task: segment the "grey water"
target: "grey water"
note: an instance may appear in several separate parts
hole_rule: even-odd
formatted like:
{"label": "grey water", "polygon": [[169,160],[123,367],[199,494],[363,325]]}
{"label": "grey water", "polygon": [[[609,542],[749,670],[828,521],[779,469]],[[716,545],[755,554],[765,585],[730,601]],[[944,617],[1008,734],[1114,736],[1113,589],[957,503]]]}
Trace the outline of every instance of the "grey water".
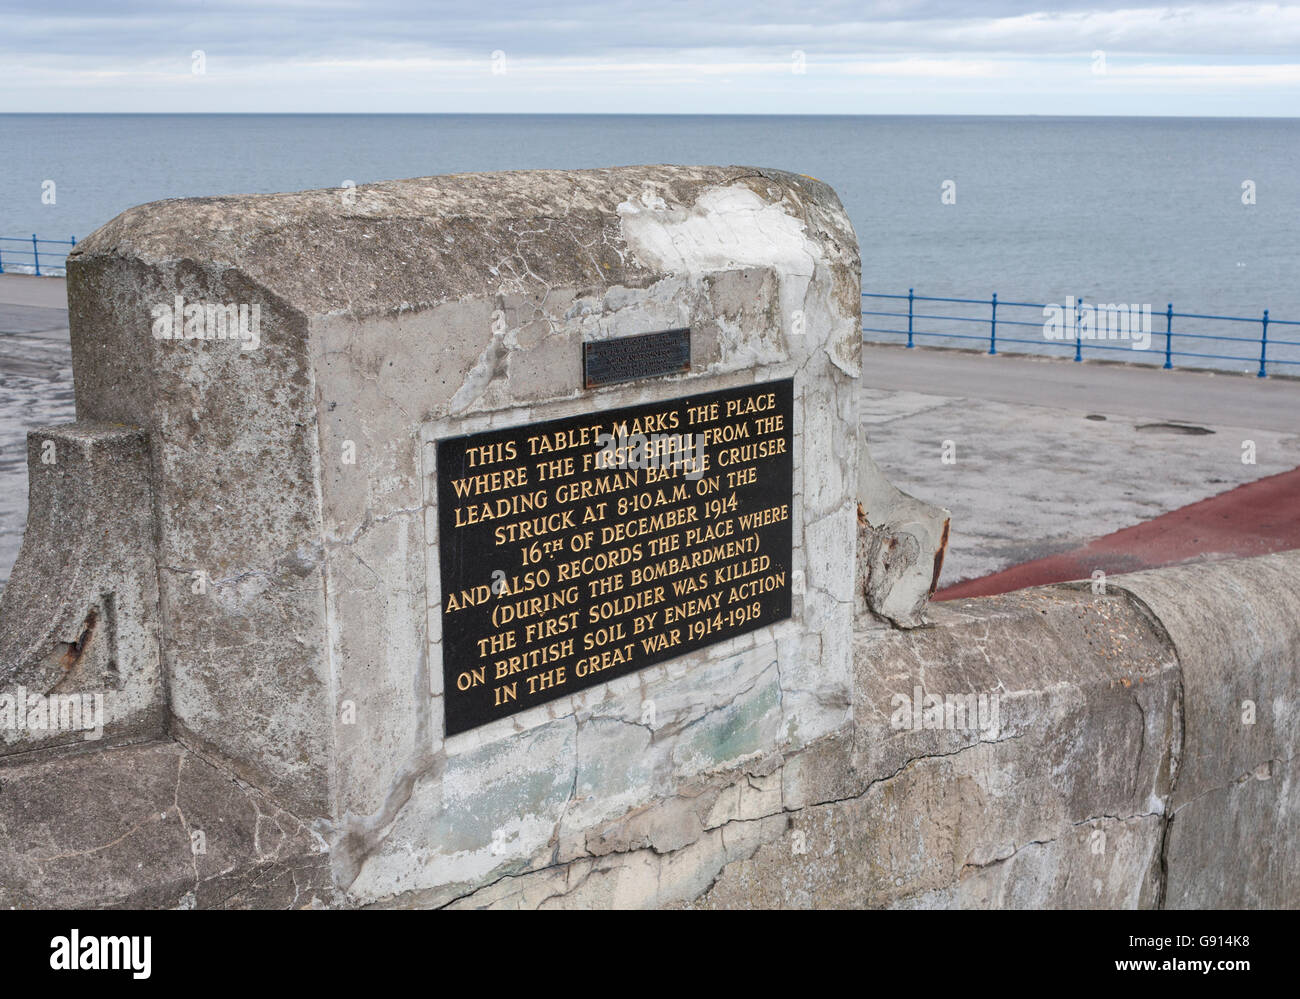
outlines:
{"label": "grey water", "polygon": [[[644,163],[716,163],[775,167],[818,177],[836,188],[858,232],[866,290],[945,296],[1059,302],[1069,293],[1095,300],[1174,305],[1183,311],[1254,315],[1267,306],[1280,318],[1300,318],[1300,119],[846,116],[357,115],[6,115],[0,117],[0,236],[81,237],[128,207],[161,198],[293,190],[462,171],[589,167]],[[56,204],[42,204],[42,183],[55,181]],[[1241,203],[1245,181],[1254,183],[1255,205]],[[945,181],[954,182],[955,203],[942,203]]]}
{"label": "grey water", "polygon": [[[1159,363],[1169,303],[1176,312],[1249,317],[1248,324],[1178,318],[1173,330],[1241,340],[1174,338],[1173,349],[1242,359],[1175,357],[1175,364],[1248,370],[1257,365],[1262,311],[1270,309],[1270,371],[1300,375],[1300,325],[1300,269],[1300,118],[597,115],[2,115],[0,126],[0,237],[80,238],[128,207],[162,198],[296,190],[451,172],[660,163],[717,163],[780,168],[824,179],[838,191],[860,237],[865,292],[969,299],[1063,305],[1073,300],[1151,307],[1152,350],[1085,350],[1086,355]],[[916,331],[986,338],[991,332],[989,304],[913,303]],[[1045,342],[1043,309],[1002,305],[998,314],[1001,348],[1070,355],[1072,344]],[[907,313],[907,301],[868,297],[866,312]],[[917,344],[987,348],[983,340],[917,336]],[[906,316],[865,316],[868,329],[906,330]],[[0,261],[9,249],[9,270],[23,269],[25,245],[0,242]],[[868,338],[903,343],[901,332],[868,332]]]}

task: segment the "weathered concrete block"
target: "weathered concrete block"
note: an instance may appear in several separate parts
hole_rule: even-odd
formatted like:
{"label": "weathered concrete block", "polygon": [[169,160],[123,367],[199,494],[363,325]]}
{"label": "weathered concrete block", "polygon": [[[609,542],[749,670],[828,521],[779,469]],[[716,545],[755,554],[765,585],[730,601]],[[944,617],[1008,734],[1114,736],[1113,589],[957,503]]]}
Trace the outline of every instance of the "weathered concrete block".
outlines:
{"label": "weathered concrete block", "polygon": [[[931,628],[864,637],[858,643],[851,764],[840,763],[853,780],[833,779],[819,795],[789,803],[788,826],[742,861],[729,864],[695,905],[712,907],[997,906],[1131,906],[1154,903],[1159,894],[1163,812],[1179,725],[1177,667],[1157,630],[1123,596],[1097,597],[1068,590],[1044,589],[933,609]],[[797,756],[784,764],[789,773],[809,766]]]}
{"label": "weathered concrete block", "polygon": [[[838,733],[850,723],[860,277],[855,236],[833,192],[810,178],[750,168],[648,167],[612,170],[424,178],[332,192],[167,202],[128,211],[79,245],[68,266],[79,414],[138,427],[146,433],[171,734],[328,831],[335,877],[359,899],[447,897],[497,875],[603,848],[594,830],[636,805],[673,795],[699,777]],[[792,378],[794,617],[449,739],[444,724],[436,443],[454,436]],[[584,388],[581,347],[652,330],[690,328],[691,370],[677,376]],[[656,844],[686,842],[709,816],[670,817],[648,834]],[[735,802],[743,816],[780,799],[776,783]]]}
{"label": "weathered concrete block", "polygon": [[0,597],[0,755],[94,740],[162,735],[167,714],[159,649],[160,620],[153,538],[153,498],[148,443],[140,430],[107,424],[76,423],[31,432],[28,437],[30,497],[27,533],[9,583]]}
{"label": "weathered concrete block", "polygon": [[926,607],[937,586],[947,548],[950,525],[950,513],[900,491],[881,474],[870,455],[864,436],[858,497],[857,574],[855,581],[855,602],[859,613],[873,613],[900,627],[915,627],[924,623]]}
{"label": "weathered concrete block", "polygon": [[1136,597],[1166,631],[1180,661],[1185,722],[1182,748],[1171,797],[1170,819],[1164,861],[1168,871],[1167,907],[1300,907],[1300,803],[1294,777],[1300,735],[1300,551],[1253,558],[1189,565],[1119,576],[1114,584]]}

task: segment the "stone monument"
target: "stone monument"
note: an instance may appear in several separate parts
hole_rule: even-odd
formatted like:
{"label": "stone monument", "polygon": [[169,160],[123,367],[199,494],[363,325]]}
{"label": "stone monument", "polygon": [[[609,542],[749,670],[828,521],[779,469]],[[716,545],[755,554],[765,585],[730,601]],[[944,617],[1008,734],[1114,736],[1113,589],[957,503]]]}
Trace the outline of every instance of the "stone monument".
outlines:
{"label": "stone monument", "polygon": [[[77,703],[99,723],[0,728],[1,903],[16,905],[325,906],[1166,904],[1170,894],[1166,812],[1181,751],[1181,666],[1158,612],[1121,587],[1101,598],[1058,587],[925,616],[947,542],[947,513],[897,491],[871,463],[858,424],[860,269],[857,238],[832,190],[813,178],[758,168],[655,166],[584,171],[456,175],[301,193],[166,201],[125,212],[77,246],[67,265],[78,422],[30,434],[31,510],[23,551],[0,604],[0,689],[47,701],[46,721]],[[1296,726],[1286,721],[1242,757],[1277,759]],[[1104,874],[1091,870],[1085,834],[1097,827],[1113,837]],[[1262,807],[1260,826],[1294,823],[1294,795]],[[1094,639],[1107,627],[1126,637],[1103,655]],[[1294,899],[1295,879],[1260,888]]]}

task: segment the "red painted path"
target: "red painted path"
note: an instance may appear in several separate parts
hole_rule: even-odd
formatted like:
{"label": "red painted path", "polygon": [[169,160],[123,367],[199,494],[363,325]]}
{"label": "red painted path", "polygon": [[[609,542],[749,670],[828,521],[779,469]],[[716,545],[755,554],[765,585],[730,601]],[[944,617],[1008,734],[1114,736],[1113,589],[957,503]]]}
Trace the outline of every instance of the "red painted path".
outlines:
{"label": "red painted path", "polygon": [[1203,559],[1256,556],[1300,547],[1300,468],[1252,482],[1093,541],[1081,548],[1014,566],[978,579],[965,581],[937,591],[933,599],[944,600],[992,595],[1026,587],[1089,578],[1098,568],[1109,575]]}

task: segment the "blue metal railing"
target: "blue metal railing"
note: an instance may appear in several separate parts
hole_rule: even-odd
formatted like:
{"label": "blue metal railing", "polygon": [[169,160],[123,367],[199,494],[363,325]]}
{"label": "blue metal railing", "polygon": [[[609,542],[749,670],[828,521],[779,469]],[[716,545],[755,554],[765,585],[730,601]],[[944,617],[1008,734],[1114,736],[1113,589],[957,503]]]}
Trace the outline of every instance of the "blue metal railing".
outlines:
{"label": "blue metal railing", "polygon": [[[62,263],[54,263],[53,266],[58,269],[65,269],[67,255],[70,250],[40,251],[40,245],[75,247],[75,236],[69,240],[54,240],[38,239],[34,233],[30,238],[0,237],[0,274],[4,274],[4,258],[6,253],[10,257],[29,258],[36,276],[42,276],[41,265],[41,256],[43,251],[48,262],[50,257],[62,259]],[[24,249],[15,249],[4,244],[20,243]],[[47,273],[52,265],[47,262]],[[26,246],[32,247],[27,251]]]}
{"label": "blue metal railing", "polygon": [[[905,295],[862,292],[863,299],[907,302],[907,312],[863,309],[863,333],[894,334],[906,337],[906,347],[913,348],[918,337],[988,342],[988,353],[996,356],[1000,344],[1030,345],[1041,348],[1064,347],[1073,349],[1073,361],[1082,361],[1084,350],[1125,351],[1135,361],[1163,355],[1163,369],[1173,369],[1175,357],[1258,365],[1257,377],[1267,377],[1268,365],[1300,365],[1300,350],[1290,357],[1279,357],[1277,348],[1300,348],[1300,340],[1269,338],[1269,326],[1300,327],[1300,321],[1272,319],[1266,308],[1260,317],[1247,317],[1175,312],[1171,302],[1163,312],[1148,313],[1154,317],[1164,317],[1163,330],[1150,329],[1151,351],[1134,350],[1129,344],[1108,343],[1092,334],[1084,336],[1081,319],[1087,307],[1081,295],[1074,304],[1072,317],[1067,309],[1057,305],[999,300],[995,292],[989,300],[915,295],[913,288]],[[1259,328],[1258,336],[1240,336],[1204,333],[1174,328],[1174,319],[1250,324]],[[1043,318],[1030,321],[999,317],[998,309],[1036,309],[1041,315],[1051,308],[1061,309],[1065,325],[1060,339],[1045,336],[1047,325]],[[1175,339],[1251,344],[1248,354],[1225,354],[1173,349]],[[915,311],[917,302],[964,306],[979,305],[989,310],[984,317]],[[966,333],[917,328],[917,321],[986,325],[988,333]],[[866,326],[867,317],[906,319],[906,329]],[[1038,329],[1040,336],[1029,338],[999,334],[999,327]],[[1163,351],[1154,346],[1163,337]]]}

